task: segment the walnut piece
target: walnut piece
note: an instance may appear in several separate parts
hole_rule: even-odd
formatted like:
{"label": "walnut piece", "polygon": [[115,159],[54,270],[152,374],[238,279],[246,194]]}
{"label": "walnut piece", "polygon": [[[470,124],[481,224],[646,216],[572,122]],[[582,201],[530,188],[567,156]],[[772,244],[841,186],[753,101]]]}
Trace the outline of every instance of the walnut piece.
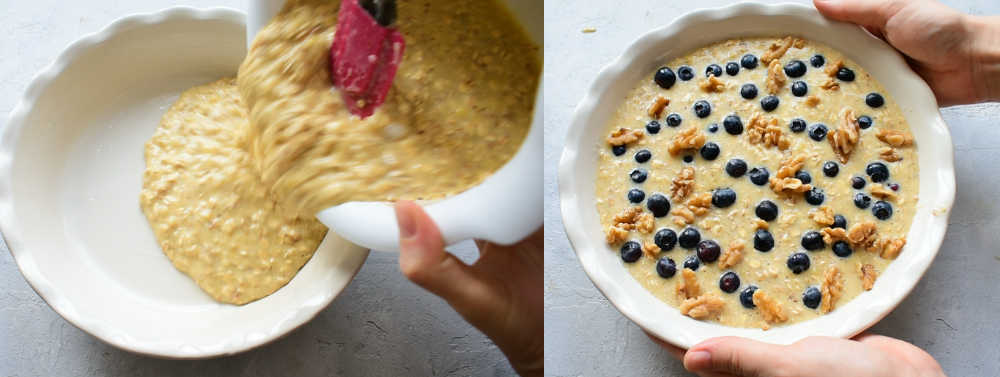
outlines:
{"label": "walnut piece", "polygon": [[828,228],[830,227],[819,230],[822,236],[825,244],[831,245],[835,242],[845,240],[847,239],[847,231],[841,228]]}
{"label": "walnut piece", "polygon": [[754,221],[754,230],[762,229],[765,230],[769,229],[769,225],[768,222],[758,218],[757,217]]}
{"label": "walnut piece", "polygon": [[878,245],[881,250],[880,257],[884,259],[895,259],[901,252],[906,243],[906,239],[905,238],[891,239],[888,238],[880,240]]}
{"label": "walnut piece", "polygon": [[834,213],[832,209],[828,206],[822,206],[809,212],[809,216],[813,221],[822,226],[829,226],[833,225],[834,221]]}
{"label": "walnut piece", "polygon": [[860,127],[857,122],[854,111],[848,108],[842,111],[841,115],[842,119],[841,125],[827,134],[828,140],[841,163],[847,163],[850,156],[858,142],[860,137]]}
{"label": "walnut piece", "polygon": [[787,80],[787,78],[784,73],[783,68],[778,60],[772,60],[768,66],[767,75],[765,86],[767,90],[770,94],[777,94],[783,87]]}
{"label": "walnut piece", "polygon": [[685,206],[677,206],[670,212],[675,215],[673,218],[673,222],[679,226],[682,226],[693,223],[695,219],[695,216],[693,212]]}
{"label": "walnut piece", "polygon": [[823,90],[835,91],[840,89],[840,85],[835,79],[831,78],[820,84],[820,88],[825,89]]}
{"label": "walnut piece", "polygon": [[785,150],[790,146],[790,142],[787,138],[783,137],[782,128],[778,124],[778,119],[764,116],[759,113],[755,113],[751,118],[748,124],[746,131],[750,144],[762,144],[766,147],[776,146],[780,150]]}
{"label": "walnut piece", "polygon": [[699,83],[699,88],[705,92],[712,93],[712,92],[719,93],[724,92],[726,84],[714,76],[711,75],[706,78],[701,80]]}
{"label": "walnut piece", "polygon": [[830,78],[836,77],[837,73],[844,65],[842,60],[838,60],[828,65],[824,70],[824,73]]}
{"label": "walnut piece", "polygon": [[780,59],[795,42],[794,38],[790,36],[786,36],[780,40],[774,42],[769,46],[769,50],[762,54],[760,60],[765,64],[770,64],[774,60]]}
{"label": "walnut piece", "polygon": [[875,223],[870,221],[854,224],[847,232],[847,241],[854,247],[863,247],[867,249],[873,246],[877,240],[876,232],[877,232]]}
{"label": "walnut piece", "polygon": [[694,298],[689,298],[685,300],[680,304],[679,309],[681,313],[695,319],[705,319],[718,316],[724,308],[725,302],[720,298],[712,294],[707,294]]}
{"label": "walnut piece", "polygon": [[778,169],[775,175],[778,178],[783,178],[794,177],[797,172],[804,166],[805,160],[804,156],[799,156],[789,157],[784,159],[780,161]]}
{"label": "walnut piece", "polygon": [[609,226],[605,229],[606,242],[610,245],[614,245],[624,241],[628,238],[629,231],[613,225]]}
{"label": "walnut piece", "polygon": [[888,162],[895,162],[903,160],[895,148],[890,147],[886,147],[879,150],[878,154],[880,159],[884,160]]}
{"label": "walnut piece", "polygon": [[692,167],[684,167],[679,172],[677,176],[672,180],[670,191],[671,197],[674,201],[678,201],[684,199],[694,191],[694,187],[695,169]]}
{"label": "walnut piece", "polygon": [[644,241],[642,245],[642,250],[645,256],[649,257],[651,259],[656,260],[661,249],[654,243]]}
{"label": "walnut piece", "polygon": [[873,287],[878,274],[875,270],[874,266],[870,264],[863,264],[860,269],[863,289],[870,291]]}
{"label": "walnut piece", "polygon": [[821,313],[828,313],[834,310],[837,301],[841,296],[843,292],[843,277],[839,269],[835,266],[831,266],[826,272],[823,282],[820,289],[822,297],[820,308]]}
{"label": "walnut piece", "polygon": [[775,299],[770,298],[763,290],[759,289],[754,292],[752,299],[753,303],[759,308],[764,320],[768,323],[779,323],[787,321],[788,318],[780,304]]}
{"label": "walnut piece", "polygon": [[796,38],[793,44],[795,48],[799,48],[800,49],[804,47],[805,45],[805,40],[804,40],[800,38]]}
{"label": "walnut piece", "polygon": [[676,289],[677,294],[682,298],[688,299],[696,297],[700,294],[700,288],[696,279],[696,276],[693,270],[684,267],[681,271],[681,278],[677,284]]}
{"label": "walnut piece", "polygon": [[650,213],[642,213],[636,218],[635,223],[635,228],[641,233],[647,234],[652,233],[655,229],[655,223],[653,215]]}
{"label": "walnut piece", "polygon": [[730,243],[729,247],[725,250],[718,261],[718,265],[720,269],[726,269],[735,265],[742,261],[743,257],[743,250],[745,246],[744,242],[736,240]]}
{"label": "walnut piece", "polygon": [[879,140],[894,147],[904,147],[913,145],[914,140],[912,135],[906,132],[902,131],[887,129],[880,129],[876,135]]}
{"label": "walnut piece", "polygon": [[645,134],[642,130],[633,130],[628,128],[620,127],[611,133],[606,139],[607,143],[613,146],[618,146],[631,144],[643,138]]}
{"label": "walnut piece", "polygon": [[642,212],[642,207],[637,206],[633,206],[627,208],[623,210],[618,214],[614,216],[612,219],[617,227],[623,224],[634,224],[637,219]]}
{"label": "walnut piece", "polygon": [[692,150],[696,150],[702,147],[706,141],[705,135],[696,127],[692,127],[676,134],[672,139],[668,147],[668,151],[671,156],[676,156],[685,151]]}
{"label": "walnut piece", "polygon": [[818,96],[814,95],[810,95],[805,99],[805,104],[810,107],[815,107],[820,103],[820,99]]}
{"label": "walnut piece", "polygon": [[650,107],[649,106],[648,113],[649,117],[655,119],[659,118],[662,113],[664,109],[670,102],[670,100],[665,98],[661,96],[658,96]]}
{"label": "walnut piece", "polygon": [[689,198],[686,204],[689,210],[691,210],[695,215],[699,216],[703,216],[708,213],[711,207],[712,195],[710,192],[702,192],[704,193],[699,193]]}
{"label": "walnut piece", "polygon": [[812,185],[802,183],[800,179],[794,178],[795,173],[799,171],[804,164],[805,159],[802,155],[783,159],[780,163],[778,170],[775,175],[769,179],[770,188],[776,193],[782,194],[797,193],[802,193],[812,189]]}
{"label": "walnut piece", "polygon": [[894,201],[898,200],[898,195],[894,191],[881,185],[872,185],[870,192],[872,196],[880,199]]}

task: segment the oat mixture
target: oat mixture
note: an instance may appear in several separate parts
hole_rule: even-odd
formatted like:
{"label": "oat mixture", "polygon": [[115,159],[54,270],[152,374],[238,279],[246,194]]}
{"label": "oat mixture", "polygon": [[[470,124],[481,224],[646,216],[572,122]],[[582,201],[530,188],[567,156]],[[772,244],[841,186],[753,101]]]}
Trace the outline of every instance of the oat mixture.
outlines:
{"label": "oat mixture", "polygon": [[834,311],[878,284],[878,276],[903,251],[919,194],[916,146],[900,109],[873,77],[840,53],[822,44],[793,37],[728,40],[697,49],[643,78],[627,96],[607,126],[606,139],[601,141],[596,189],[597,204],[608,245],[620,255],[633,277],[656,296],[690,317],[730,326],[767,328],[803,321]]}
{"label": "oat mixture", "polygon": [[406,52],[385,103],[372,116],[362,120],[350,114],[330,82],[329,57],[340,3],[328,0],[289,0],[282,11],[256,37],[236,79],[226,79],[187,90],[162,118],[159,128],[146,146],[146,166],[140,204],[164,252],[172,262],[217,301],[241,305],[268,295],[286,284],[312,255],[327,231],[313,216],[321,209],[347,201],[377,201],[403,199],[437,199],[458,193],[481,182],[515,155],[530,127],[534,96],[540,74],[538,51],[510,13],[496,1],[464,2],[417,0],[399,2],[397,26],[407,40]]}

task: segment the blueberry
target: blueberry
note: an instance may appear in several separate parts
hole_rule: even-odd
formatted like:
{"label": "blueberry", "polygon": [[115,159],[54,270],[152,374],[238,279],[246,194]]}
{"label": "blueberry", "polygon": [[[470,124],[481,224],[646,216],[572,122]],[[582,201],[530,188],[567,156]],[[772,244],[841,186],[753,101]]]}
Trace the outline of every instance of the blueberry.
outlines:
{"label": "blueberry", "polygon": [[787,267],[795,274],[799,274],[807,270],[810,266],[810,260],[808,256],[804,253],[798,252],[800,253],[795,253],[789,256],[786,262]]}
{"label": "blueberry", "polygon": [[825,195],[821,189],[814,187],[808,191],[804,193],[804,197],[806,202],[812,205],[819,205],[823,203],[825,199]]}
{"label": "blueberry", "polygon": [[638,151],[634,156],[635,161],[639,163],[644,163],[650,160],[651,156],[651,152],[647,149],[643,149],[643,150]]}
{"label": "blueberry", "polygon": [[742,177],[747,171],[748,166],[747,166],[746,162],[740,159],[730,159],[725,166],[725,170],[731,177],[736,178]]}
{"label": "blueberry", "polygon": [[724,292],[728,293],[732,293],[736,291],[740,285],[740,279],[738,275],[734,272],[728,271],[721,276],[719,283],[719,288]]}
{"label": "blueberry", "polygon": [[688,81],[694,78],[694,72],[692,68],[688,66],[682,66],[678,68],[677,73],[678,78],[683,81]]}
{"label": "blueberry", "polygon": [[693,106],[693,110],[699,118],[704,118],[708,117],[711,113],[711,106],[708,101],[702,100],[698,100],[700,101],[695,102]]}
{"label": "blueberry", "polygon": [[883,201],[877,201],[872,207],[872,212],[874,216],[880,220],[887,220],[892,216],[893,212],[893,208],[889,202]]}
{"label": "blueberry", "polygon": [[805,306],[811,309],[815,309],[819,307],[822,297],[820,290],[817,287],[813,286],[807,288],[804,292],[802,297],[802,301]]}
{"label": "blueberry", "polygon": [[767,252],[773,249],[775,242],[772,234],[768,230],[762,229],[758,229],[754,235],[754,248],[759,251],[763,252]]}
{"label": "blueberry", "polygon": [[889,179],[890,174],[888,168],[884,163],[880,162],[872,162],[867,165],[865,170],[866,174],[870,176],[871,181],[876,183],[885,181]]}
{"label": "blueberry", "polygon": [[712,197],[712,204],[719,208],[725,208],[730,206],[735,203],[737,197],[736,193],[733,189],[726,187],[728,188],[721,188],[713,190]]}
{"label": "blueberry", "polygon": [[819,232],[815,231],[807,231],[802,235],[801,240],[801,244],[803,248],[810,251],[817,250],[824,248],[825,246],[822,236]]}
{"label": "blueberry", "polygon": [[725,117],[723,121],[723,126],[727,133],[731,135],[740,135],[743,131],[743,125],[741,120],[738,115],[732,114]]}
{"label": "blueberry", "polygon": [[757,217],[765,221],[771,221],[777,218],[778,214],[778,207],[773,201],[767,200],[763,200],[755,207],[755,213]]}
{"label": "blueberry", "polygon": [[789,77],[795,78],[803,76],[806,72],[807,68],[806,64],[800,60],[793,60],[784,65],[784,70],[785,74]]}
{"label": "blueberry", "polygon": [[697,244],[696,253],[699,259],[703,262],[707,263],[711,263],[717,260],[721,253],[721,248],[717,242],[713,240],[702,240]]}
{"label": "blueberry", "polygon": [[847,242],[843,241],[836,241],[833,245],[832,249],[835,255],[839,257],[845,258],[851,255],[853,251]]}
{"label": "blueberry", "polygon": [[689,163],[693,162],[694,158],[693,155],[686,155],[682,158],[685,163]]}
{"label": "blueberry", "polygon": [[682,118],[680,114],[676,113],[672,113],[667,116],[665,120],[667,125],[671,127],[678,127],[682,122]]}
{"label": "blueberry", "polygon": [[842,81],[849,82],[854,81],[855,77],[854,71],[845,67],[841,67],[836,74],[837,78]]}
{"label": "blueberry", "polygon": [[866,184],[866,180],[864,178],[857,176],[855,176],[851,178],[851,186],[855,189],[860,189],[864,188]]}
{"label": "blueberry", "polygon": [[617,146],[613,146],[612,148],[612,152],[615,156],[619,156],[623,155],[626,151],[626,146],[624,145],[621,145]]}
{"label": "blueberry", "polygon": [[678,238],[678,244],[682,247],[687,249],[691,249],[698,245],[699,241],[701,240],[701,236],[698,230],[691,227],[686,227],[688,228],[683,229]]}
{"label": "blueberry", "polygon": [[817,68],[821,67],[825,64],[825,60],[824,56],[818,54],[813,56],[810,59],[810,63],[813,67]]}
{"label": "blueberry", "polygon": [[644,182],[647,178],[647,173],[645,170],[641,169],[635,169],[630,173],[630,177],[632,181],[636,183],[640,183]]}
{"label": "blueberry", "polygon": [[794,96],[798,97],[802,97],[806,95],[808,91],[808,85],[803,81],[795,81],[791,87],[791,91]]}
{"label": "blueberry", "polygon": [[647,207],[655,217],[661,217],[666,216],[669,212],[671,206],[667,198],[661,194],[652,194],[647,200]]}
{"label": "blueberry", "polygon": [[800,133],[806,130],[807,124],[803,119],[799,118],[795,118],[790,122],[789,127],[790,130],[795,133]]}
{"label": "blueberry", "polygon": [[847,222],[845,217],[841,215],[838,214],[834,216],[834,223],[830,226],[833,228],[838,228],[845,229],[846,231]]}
{"label": "blueberry", "polygon": [[894,191],[898,191],[900,187],[898,183],[892,183],[890,184],[889,185],[890,189]]}
{"label": "blueberry", "polygon": [[657,70],[654,76],[654,82],[662,88],[665,89],[669,89],[675,84],[676,80],[676,76],[674,72],[668,67],[662,67]]}
{"label": "blueberry", "polygon": [[656,268],[656,273],[663,278],[669,278],[673,277],[676,273],[677,268],[675,262],[671,259],[667,257],[662,257],[657,261]]}
{"label": "blueberry", "polygon": [[758,58],[751,54],[747,54],[742,57],[740,62],[743,68],[750,69],[755,69],[758,65]]}
{"label": "blueberry", "polygon": [[772,95],[768,95],[760,101],[762,109],[767,112],[775,110],[778,106],[780,102],[778,97]]}
{"label": "blueberry", "polygon": [[873,108],[878,108],[884,105],[884,98],[880,94],[876,93],[870,93],[866,95],[865,102],[867,105]]}
{"label": "blueberry", "polygon": [[827,126],[821,123],[816,123],[809,127],[808,131],[810,138],[816,141],[823,141],[827,134],[828,130]]}
{"label": "blueberry", "polygon": [[871,198],[867,195],[861,192],[855,194],[853,201],[856,207],[860,209],[865,209],[869,207],[871,203]]}
{"label": "blueberry", "polygon": [[668,251],[672,250],[675,246],[677,242],[677,237],[676,233],[672,230],[667,228],[662,228],[655,233],[654,238],[654,243],[663,251]]}
{"label": "blueberry", "polygon": [[864,115],[866,116],[860,116],[857,120],[858,124],[861,129],[866,129],[870,128],[873,124],[873,121],[871,117]]}
{"label": "blueberry", "polygon": [[795,173],[795,178],[800,180],[802,184],[807,184],[811,183],[811,175],[807,172],[803,171],[799,171]]}
{"label": "blueberry", "polygon": [[646,129],[649,134],[657,134],[661,129],[661,125],[657,120],[653,120],[646,124]]}
{"label": "blueberry", "polygon": [[739,297],[740,299],[740,303],[746,308],[751,309],[756,307],[752,299],[755,292],[757,291],[758,287],[753,285],[751,285],[742,290]]}
{"label": "blueberry", "polygon": [[730,62],[726,64],[725,69],[726,73],[731,76],[735,76],[739,73],[740,67],[736,62]]}
{"label": "blueberry", "polygon": [[685,260],[683,264],[683,268],[686,268],[695,271],[700,267],[700,262],[697,257],[698,256],[692,255],[685,259]]}
{"label": "blueberry", "polygon": [[719,145],[713,142],[708,142],[703,145],[699,152],[703,159],[711,161],[714,160],[718,157],[720,153],[720,149]]}
{"label": "blueberry", "polygon": [[642,254],[641,246],[638,242],[634,241],[628,241],[623,244],[620,249],[621,259],[629,264],[638,260]]}
{"label": "blueberry", "polygon": [[740,93],[741,97],[748,100],[753,99],[758,95],[758,89],[754,84],[748,83],[741,86]]}
{"label": "blueberry", "polygon": [[640,203],[645,199],[645,194],[641,189],[634,188],[627,192],[627,196],[628,200],[632,203]]}
{"label": "blueberry", "polygon": [[715,133],[718,131],[719,127],[718,123],[712,123],[708,125],[707,130],[710,133]]}
{"label": "blueberry", "polygon": [[823,164],[822,170],[827,177],[836,177],[839,172],[839,164],[834,161],[828,161]]}
{"label": "blueberry", "polygon": [[756,185],[761,186],[767,183],[769,179],[769,171],[764,167],[755,167],[749,171],[749,175],[750,181]]}
{"label": "blueberry", "polygon": [[705,76],[707,77],[712,76],[719,77],[722,75],[723,71],[722,67],[717,64],[712,64],[706,67]]}

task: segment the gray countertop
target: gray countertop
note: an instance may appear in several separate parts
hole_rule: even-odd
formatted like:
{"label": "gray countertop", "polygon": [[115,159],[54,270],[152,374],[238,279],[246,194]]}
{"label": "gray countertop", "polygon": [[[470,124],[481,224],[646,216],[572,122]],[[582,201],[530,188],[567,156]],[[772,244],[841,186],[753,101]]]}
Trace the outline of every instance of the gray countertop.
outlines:
{"label": "gray countertop", "polygon": [[[648,0],[613,1],[549,0],[545,6],[545,161],[545,222],[546,226],[545,323],[546,374],[552,376],[687,375],[680,364],[646,338],[642,331],[616,310],[587,278],[566,238],[560,218],[557,189],[557,165],[572,112],[596,73],[624,50],[625,46],[644,32],[670,22],[679,15],[699,7],[717,7],[730,3],[722,0],[703,0],[695,2]],[[997,199],[1000,176],[1000,129],[997,125],[1000,104],[951,107],[942,111],[954,137],[958,193],[946,237],[938,257],[912,294],[904,302],[870,331],[910,341],[933,355],[951,376],[994,376],[1000,368],[1000,327],[995,324],[1000,305],[997,279],[1000,273],[1000,203]],[[948,5],[972,14],[1000,14],[1000,2],[989,0],[945,0]],[[595,33],[583,34],[583,28],[597,28]]]}
{"label": "gray countertop", "polygon": [[[235,356],[201,361],[164,360],[135,355],[109,346],[69,324],[48,307],[25,282],[5,246],[0,246],[0,376],[328,376],[465,376],[474,375],[513,376],[513,371],[502,354],[491,341],[469,325],[443,301],[407,281],[398,271],[396,254],[373,252],[355,279],[335,301],[312,321],[271,344]],[[34,74],[47,65],[71,42],[83,35],[97,31],[115,19],[128,14],[153,12],[172,5],[244,9],[246,0],[185,1],[157,0],[93,0],[89,1],[43,0],[20,1],[0,0],[0,87],[0,114],[7,114],[15,105]],[[464,259],[475,258],[474,244],[467,242],[454,249]]]}

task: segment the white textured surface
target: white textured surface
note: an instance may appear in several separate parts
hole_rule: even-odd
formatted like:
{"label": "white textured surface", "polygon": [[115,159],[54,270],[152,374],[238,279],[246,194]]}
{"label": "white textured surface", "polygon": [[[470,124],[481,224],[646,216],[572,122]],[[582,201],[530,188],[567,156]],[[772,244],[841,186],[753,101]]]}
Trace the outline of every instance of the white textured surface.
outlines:
{"label": "white textured surface", "polygon": [[[546,220],[546,360],[547,374],[555,376],[600,375],[684,375],[681,365],[647,339],[640,329],[618,313],[594,287],[583,272],[565,237],[559,217],[556,189],[556,166],[571,113],[594,75],[622,51],[626,44],[648,30],[665,24],[678,15],[694,9],[696,4],[645,0],[625,2],[549,0],[546,5]],[[955,143],[958,192],[949,230],[938,258],[910,297],[871,331],[910,341],[927,350],[938,359],[950,375],[988,375],[1000,367],[1000,350],[980,345],[997,345],[1000,332],[992,323],[995,311],[1000,310],[1000,294],[986,290],[1000,270],[1000,252],[994,248],[1000,208],[994,200],[997,171],[990,162],[1000,151],[995,145],[1000,141],[1000,134],[990,121],[1000,110],[998,105],[980,105],[945,109],[943,113],[952,130]],[[986,1],[951,1],[950,5],[967,12],[987,14],[1000,12],[1000,4]],[[696,3],[700,8],[727,5],[726,1],[708,0]],[[595,27],[597,33],[583,34],[581,29]]]}
{"label": "white textured surface", "polygon": [[[5,247],[0,247],[0,353],[0,376],[64,375],[69,376],[218,375],[234,376],[279,375],[513,375],[512,371],[498,349],[486,338],[468,325],[443,302],[411,284],[398,273],[395,254],[373,253],[355,280],[333,304],[310,323],[272,344],[237,356],[203,361],[168,361],[139,356],[115,349],[78,330],[55,314],[26,284]],[[0,47],[5,58],[0,61],[0,113],[5,114],[11,110],[34,74],[53,60],[66,45],[84,34],[95,32],[118,17],[132,13],[149,13],[174,4],[201,7],[225,6],[242,9],[245,1],[180,2],[163,0],[127,1],[106,0],[85,2],[46,0],[23,2],[0,0]],[[455,248],[463,258],[474,258],[475,252],[469,242]]]}

